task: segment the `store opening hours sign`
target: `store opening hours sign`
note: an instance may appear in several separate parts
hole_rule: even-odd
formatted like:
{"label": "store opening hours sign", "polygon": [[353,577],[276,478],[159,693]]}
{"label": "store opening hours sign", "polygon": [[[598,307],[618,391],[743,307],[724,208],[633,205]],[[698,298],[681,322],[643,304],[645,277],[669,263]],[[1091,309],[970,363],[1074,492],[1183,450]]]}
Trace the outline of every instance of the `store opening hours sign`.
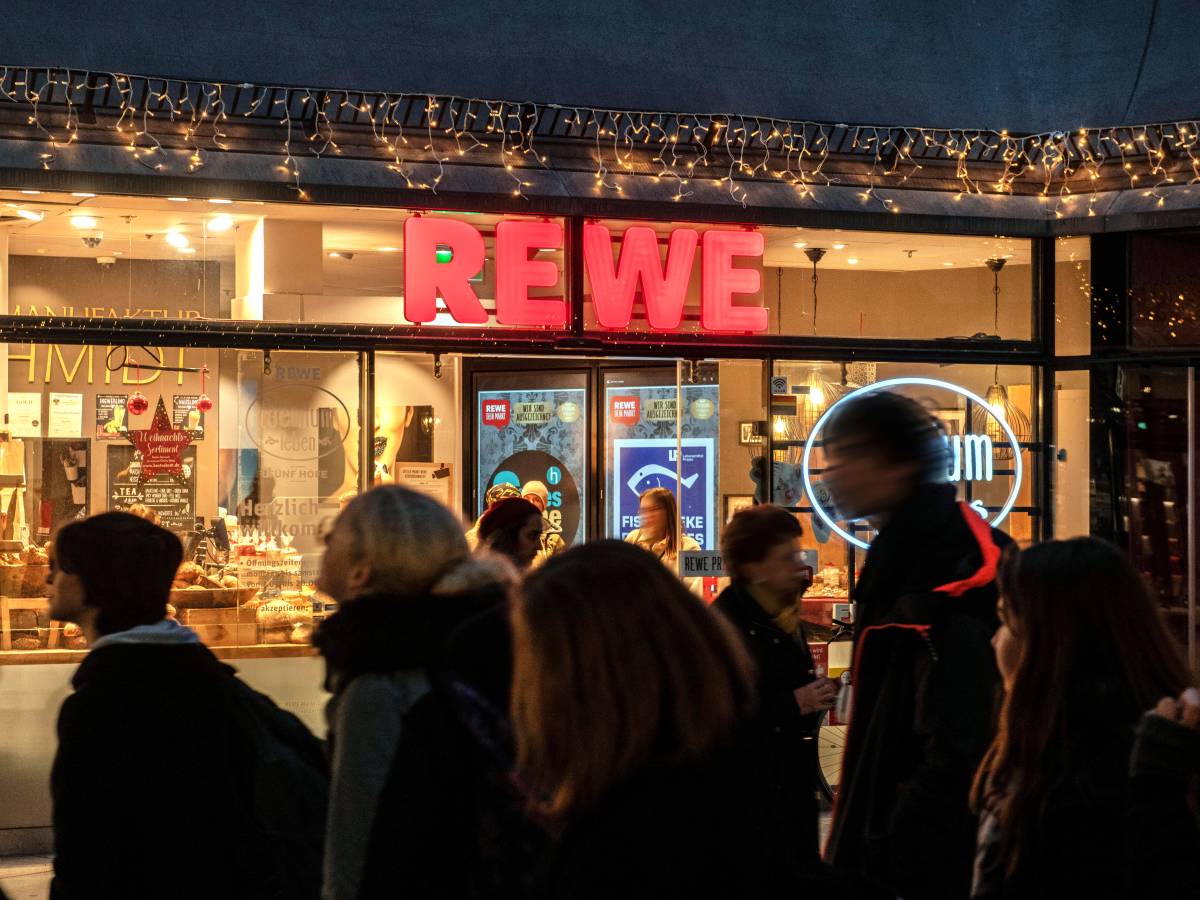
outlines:
{"label": "store opening hours sign", "polygon": [[[696,254],[700,255],[700,323],[702,332],[761,333],[768,330],[768,311],[762,306],[738,302],[737,296],[756,294],[762,287],[761,264],[765,246],[763,233],[752,229],[709,228],[702,235],[694,228],[678,227],[669,234],[665,259],[660,255],[658,233],[648,226],[631,226],[620,236],[618,249],[609,228],[596,222],[584,224],[583,260],[599,325],[618,330],[629,326],[636,297],[642,297],[652,331],[671,331],[679,327],[694,273]],[[489,315],[474,288],[487,257],[484,234],[468,222],[440,217],[415,215],[404,223],[404,315],[417,325],[432,322],[439,315],[439,297],[452,320],[463,325],[487,325]],[[495,320],[505,326],[565,328],[569,320],[566,298],[532,292],[550,290],[563,282],[559,261],[538,253],[563,249],[563,231],[560,222],[506,219],[494,226]]]}

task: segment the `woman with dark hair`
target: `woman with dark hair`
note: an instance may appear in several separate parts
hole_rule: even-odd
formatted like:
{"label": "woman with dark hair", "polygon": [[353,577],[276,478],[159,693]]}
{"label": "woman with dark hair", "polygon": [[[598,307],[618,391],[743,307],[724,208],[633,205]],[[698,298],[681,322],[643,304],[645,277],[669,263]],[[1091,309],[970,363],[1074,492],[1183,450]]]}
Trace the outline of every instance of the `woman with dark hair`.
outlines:
{"label": "woman with dark hair", "polygon": [[801,525],[796,517],[776,505],[761,505],[740,512],[727,524],[722,537],[722,553],[732,581],[717,599],[714,606],[739,630],[757,665],[758,713],[755,734],[770,792],[765,801],[774,829],[787,837],[797,859],[815,860],[818,853],[818,812],[816,801],[818,762],[816,735],[821,717],[836,699],[836,682],[817,674],[800,616],[800,600],[811,581],[811,571],[803,564],[800,552]]}
{"label": "woman with dark hair", "polygon": [[[558,841],[549,876],[548,896],[576,898],[699,896],[764,897],[794,884],[751,787],[755,770],[739,754],[737,729],[753,703],[752,663],[732,627],[692,595],[650,555],[625,542],[603,541],[576,547],[548,561],[529,575],[513,606],[514,659],[512,714],[518,746],[518,767]],[[613,590],[610,577],[619,574],[622,588]]]}
{"label": "woman with dark hair", "polygon": [[1130,761],[1136,724],[1164,696],[1176,697],[1191,681],[1187,667],[1164,625],[1159,607],[1143,580],[1117,548],[1091,537],[1045,543],[1007,556],[1000,571],[1000,627],[993,642],[1004,691],[998,733],[979,768],[971,802],[981,817],[972,897],[986,899],[1035,896],[1124,897],[1139,895],[1138,872],[1130,871],[1129,835],[1124,827],[1130,803]]}
{"label": "woman with dark hair", "polygon": [[[49,592],[51,618],[80,625],[91,648],[72,679],[74,691],[64,702],[58,720],[58,746],[51,777],[55,846],[53,897],[199,898],[288,896],[317,898],[320,879],[320,850],[328,783],[321,745],[303,723],[242,683],[190,630],[167,618],[167,597],[183,552],[178,537],[151,522],[127,513],[106,513],[62,528],[51,549]],[[180,868],[179,847],[221,864]]]}
{"label": "woman with dark hair", "polygon": [[528,500],[518,497],[510,497],[499,500],[486,511],[480,520],[477,530],[479,545],[507,559],[521,572],[529,569],[540,551],[543,526],[542,512]]}

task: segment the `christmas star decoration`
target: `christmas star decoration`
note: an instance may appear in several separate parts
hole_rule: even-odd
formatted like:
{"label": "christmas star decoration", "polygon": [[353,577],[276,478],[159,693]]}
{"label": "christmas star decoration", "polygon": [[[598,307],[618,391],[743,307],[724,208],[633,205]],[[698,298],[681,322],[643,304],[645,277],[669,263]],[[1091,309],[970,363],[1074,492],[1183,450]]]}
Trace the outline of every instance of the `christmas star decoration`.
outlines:
{"label": "christmas star decoration", "polygon": [[147,429],[130,429],[126,436],[141,455],[141,470],[138,476],[139,486],[159,475],[167,475],[180,481],[184,480],[182,453],[199,436],[199,432],[175,427],[168,416],[162,396],[158,400],[151,427]]}

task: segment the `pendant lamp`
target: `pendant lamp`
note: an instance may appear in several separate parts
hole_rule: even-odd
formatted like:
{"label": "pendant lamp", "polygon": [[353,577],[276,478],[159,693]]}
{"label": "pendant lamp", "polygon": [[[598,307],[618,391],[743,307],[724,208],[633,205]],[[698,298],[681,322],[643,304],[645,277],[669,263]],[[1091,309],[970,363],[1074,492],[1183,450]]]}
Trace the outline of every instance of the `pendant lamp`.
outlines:
{"label": "pendant lamp", "polygon": [[813,296],[813,335],[817,334],[817,324],[818,302],[817,290],[818,284],[817,265],[827,252],[824,248],[818,247],[811,247],[804,250],[806,257],[812,262],[813,270],[812,278]]}
{"label": "pendant lamp", "polygon": [[[977,406],[972,413],[972,429],[975,433],[987,435],[992,442],[994,459],[1010,459],[1014,456],[1007,435],[997,419],[1001,419],[1009,426],[1019,442],[1024,443],[1032,440],[1032,426],[1028,415],[1017,405],[1012,402],[1007,387],[998,381],[998,365],[994,371],[993,382],[986,391],[985,398],[992,414],[987,410]],[[995,332],[999,335],[999,316],[1000,290],[998,280],[999,274],[1006,261],[1002,258],[986,259],[986,264],[993,274],[994,320]]]}

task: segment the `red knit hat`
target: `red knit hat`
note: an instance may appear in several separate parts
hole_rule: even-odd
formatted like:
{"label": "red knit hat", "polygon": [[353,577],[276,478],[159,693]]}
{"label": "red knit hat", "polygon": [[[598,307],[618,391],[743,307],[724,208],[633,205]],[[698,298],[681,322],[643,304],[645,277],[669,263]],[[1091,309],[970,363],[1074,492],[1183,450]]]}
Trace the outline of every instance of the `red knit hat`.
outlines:
{"label": "red knit hat", "polygon": [[530,502],[520,497],[510,497],[499,500],[486,511],[479,522],[477,532],[480,542],[486,542],[492,534],[517,527],[534,517],[541,518],[541,512]]}

